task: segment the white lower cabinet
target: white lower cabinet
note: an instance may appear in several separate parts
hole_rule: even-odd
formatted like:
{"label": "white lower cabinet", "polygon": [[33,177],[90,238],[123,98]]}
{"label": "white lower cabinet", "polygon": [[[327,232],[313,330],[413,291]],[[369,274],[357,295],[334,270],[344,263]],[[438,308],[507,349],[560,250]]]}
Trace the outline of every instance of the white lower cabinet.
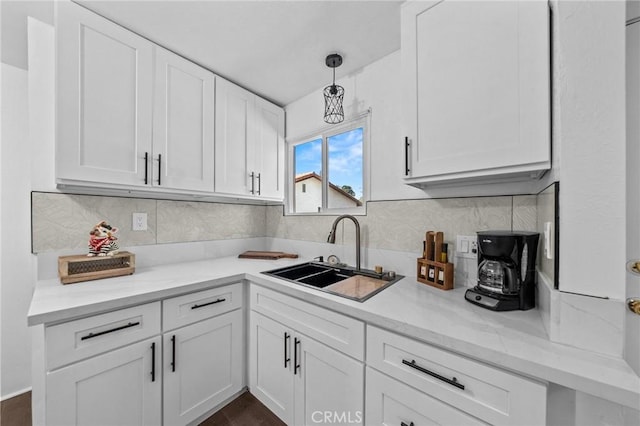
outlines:
{"label": "white lower cabinet", "polygon": [[405,384],[367,367],[366,414],[367,424],[374,425],[396,426],[451,425],[476,425],[487,424],[453,407],[414,389]]}
{"label": "white lower cabinet", "polygon": [[160,370],[160,336],[99,355],[51,372],[46,375],[46,424],[66,426],[75,425],[161,425],[161,402],[162,386]]}
{"label": "white lower cabinet", "polygon": [[244,284],[240,282],[224,286],[140,305],[44,327],[44,356],[34,363],[34,376],[33,403],[35,424],[70,426],[98,425],[102,426],[167,425],[184,425],[201,420],[245,387],[245,335],[243,301]]}
{"label": "white lower cabinet", "polygon": [[164,418],[164,425],[183,425],[197,419],[241,390],[243,386],[244,356],[243,327],[243,310],[238,310],[184,327],[163,335]]}
{"label": "white lower cabinet", "polygon": [[[382,397],[397,401],[387,403],[395,407],[400,402],[417,412],[429,402],[429,406],[442,405],[438,410],[444,416],[441,424],[468,424],[452,420],[464,414],[477,423],[482,421],[494,425],[541,425],[546,423],[547,384],[508,372],[442,349],[372,326],[367,326],[367,366],[376,370],[367,369],[367,414],[373,409],[374,420],[381,415],[370,406]],[[376,376],[378,371],[399,380],[410,392],[400,392],[394,395],[382,393],[373,385],[384,380]],[[411,393],[419,393],[421,402],[409,402]],[[452,408],[460,413],[452,413]]]}
{"label": "white lower cabinet", "polygon": [[249,348],[250,353],[249,376],[250,389],[253,395],[285,422],[290,425],[339,424],[352,425],[363,424],[364,384],[364,364],[291,328],[256,312],[252,311],[250,315]]}

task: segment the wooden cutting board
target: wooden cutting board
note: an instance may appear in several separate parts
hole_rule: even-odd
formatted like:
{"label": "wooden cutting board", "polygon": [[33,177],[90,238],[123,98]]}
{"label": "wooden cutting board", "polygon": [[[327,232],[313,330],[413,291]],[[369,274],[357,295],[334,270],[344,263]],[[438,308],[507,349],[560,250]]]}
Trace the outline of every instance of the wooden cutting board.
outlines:
{"label": "wooden cutting board", "polygon": [[242,253],[237,257],[241,258],[254,259],[259,259],[276,260],[282,258],[298,258],[298,255],[289,253],[272,251],[247,251]]}

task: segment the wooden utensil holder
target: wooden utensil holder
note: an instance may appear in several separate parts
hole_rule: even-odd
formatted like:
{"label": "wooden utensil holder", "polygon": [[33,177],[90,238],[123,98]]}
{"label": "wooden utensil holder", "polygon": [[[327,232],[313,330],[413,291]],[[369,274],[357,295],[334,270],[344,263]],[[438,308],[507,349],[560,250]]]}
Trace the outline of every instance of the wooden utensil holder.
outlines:
{"label": "wooden utensil holder", "polygon": [[62,256],[58,258],[58,265],[60,281],[65,284],[133,274],[135,270],[135,254],[124,251],[112,256],[102,256],[90,257],[83,255]]}
{"label": "wooden utensil holder", "polygon": [[453,289],[453,263],[445,263],[433,261],[422,258],[417,258],[417,280],[422,283],[445,290]]}
{"label": "wooden utensil holder", "polygon": [[442,256],[442,246],[444,241],[444,237],[442,232],[427,231],[425,239],[425,245],[422,258],[417,258],[417,280],[422,283],[436,287],[445,290],[449,290],[453,288],[453,264],[448,262],[441,262]]}

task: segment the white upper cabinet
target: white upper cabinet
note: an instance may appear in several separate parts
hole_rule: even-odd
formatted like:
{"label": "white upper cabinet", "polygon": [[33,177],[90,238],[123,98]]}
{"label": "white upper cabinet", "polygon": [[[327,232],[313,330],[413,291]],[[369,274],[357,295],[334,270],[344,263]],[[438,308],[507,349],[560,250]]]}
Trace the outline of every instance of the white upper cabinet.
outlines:
{"label": "white upper cabinet", "polygon": [[194,190],[214,192],[214,91],[215,77],[213,73],[162,48],[156,48],[156,68],[155,107],[153,121],[153,146],[154,176],[152,184],[173,189]]}
{"label": "white upper cabinet", "polygon": [[227,81],[218,78],[216,92],[216,109],[215,192],[226,194],[274,200],[282,200],[284,196],[284,110]]}
{"label": "white upper cabinet", "polygon": [[414,1],[404,5],[402,11],[402,64],[403,70],[406,143],[406,183],[420,186],[445,182],[470,180],[478,182],[502,179],[524,179],[537,178],[551,166],[550,129],[549,13],[547,1]]}
{"label": "white upper cabinet", "polygon": [[56,177],[59,184],[184,194],[217,194],[280,201],[284,199],[284,111],[247,90],[216,77],[213,73],[74,3],[56,2],[57,30],[57,131]]}
{"label": "white upper cabinet", "polygon": [[71,2],[58,2],[57,10],[57,178],[134,186],[144,186],[145,178],[144,152],[151,152],[152,132],[153,51],[152,43],[113,23]]}
{"label": "white upper cabinet", "polygon": [[256,131],[254,148],[248,154],[249,161],[259,176],[258,182],[257,195],[261,197],[273,199],[284,199],[284,164],[285,158],[284,135],[284,113],[283,109],[260,98],[256,98],[255,108],[256,114],[255,131]]}
{"label": "white upper cabinet", "polygon": [[254,115],[254,95],[238,86],[222,79],[218,79],[216,95],[216,134],[215,157],[215,191],[221,193],[245,195],[251,194],[251,185],[247,161],[247,153],[250,137],[253,133]]}

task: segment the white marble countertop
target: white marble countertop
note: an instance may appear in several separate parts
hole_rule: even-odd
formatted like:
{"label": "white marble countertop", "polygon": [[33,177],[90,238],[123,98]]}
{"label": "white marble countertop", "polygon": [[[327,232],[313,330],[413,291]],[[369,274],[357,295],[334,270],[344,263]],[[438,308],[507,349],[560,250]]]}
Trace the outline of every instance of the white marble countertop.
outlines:
{"label": "white marble countertop", "polygon": [[410,278],[403,279],[362,303],[326,293],[265,275],[260,272],[292,264],[303,263],[303,259],[268,261],[228,257],[208,260],[151,267],[137,270],[133,275],[67,285],[63,285],[56,279],[37,281],[28,316],[28,324],[33,325],[59,322],[156,300],[246,279],[258,284],[362,320],[369,324],[391,330],[511,371],[584,392],[640,410],[640,379],[624,360],[606,356],[551,342],[547,339],[538,310],[503,312],[493,312],[466,302],[463,296],[465,288],[444,291],[421,284]]}

